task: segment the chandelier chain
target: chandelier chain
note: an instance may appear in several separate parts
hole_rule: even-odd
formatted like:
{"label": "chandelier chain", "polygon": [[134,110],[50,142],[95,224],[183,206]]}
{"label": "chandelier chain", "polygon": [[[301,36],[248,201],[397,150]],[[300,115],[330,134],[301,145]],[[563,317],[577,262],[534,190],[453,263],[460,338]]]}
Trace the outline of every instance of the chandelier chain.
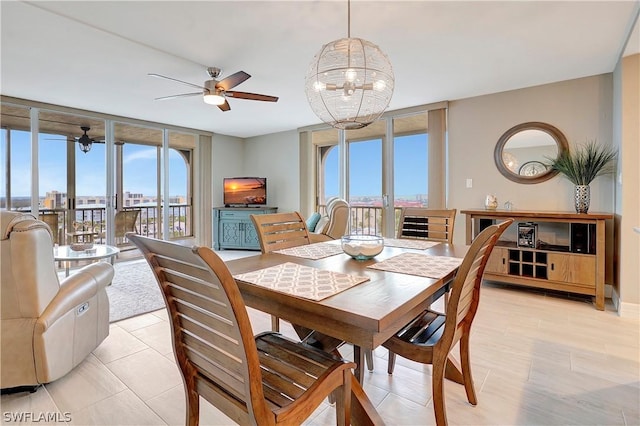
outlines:
{"label": "chandelier chain", "polygon": [[351,39],[350,32],[350,22],[351,24],[350,17],[350,0],[348,0],[348,29],[347,38]]}

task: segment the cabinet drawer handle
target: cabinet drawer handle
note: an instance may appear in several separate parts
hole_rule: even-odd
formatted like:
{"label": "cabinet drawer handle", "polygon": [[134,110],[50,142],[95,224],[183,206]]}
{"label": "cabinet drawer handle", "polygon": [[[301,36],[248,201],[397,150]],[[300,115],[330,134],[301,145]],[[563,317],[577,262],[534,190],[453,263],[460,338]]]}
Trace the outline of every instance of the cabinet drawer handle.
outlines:
{"label": "cabinet drawer handle", "polygon": [[551,267],[552,272],[554,269],[554,265],[552,262]]}
{"label": "cabinet drawer handle", "polygon": [[506,263],[506,259],[504,258],[502,258],[502,264],[505,265]]}

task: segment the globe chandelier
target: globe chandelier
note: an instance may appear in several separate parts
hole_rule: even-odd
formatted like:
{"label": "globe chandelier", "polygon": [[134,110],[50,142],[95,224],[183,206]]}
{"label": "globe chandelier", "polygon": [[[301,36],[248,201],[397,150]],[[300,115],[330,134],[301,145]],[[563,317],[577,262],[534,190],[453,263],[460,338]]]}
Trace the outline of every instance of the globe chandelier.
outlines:
{"label": "globe chandelier", "polygon": [[315,114],[324,122],[335,128],[347,130],[359,129],[367,126],[379,118],[388,106],[392,96],[394,87],[394,76],[390,61],[377,45],[360,38],[351,38],[350,23],[350,0],[348,0],[348,19],[347,38],[342,38],[325,44],[312,60],[305,79],[305,89],[308,101]]}

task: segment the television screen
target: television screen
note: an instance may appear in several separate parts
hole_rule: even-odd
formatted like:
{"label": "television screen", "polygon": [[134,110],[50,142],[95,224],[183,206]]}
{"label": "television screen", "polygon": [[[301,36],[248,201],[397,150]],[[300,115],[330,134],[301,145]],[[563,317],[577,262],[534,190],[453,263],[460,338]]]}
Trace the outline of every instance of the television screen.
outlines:
{"label": "television screen", "polygon": [[266,178],[246,177],[236,177],[232,178],[224,178],[224,205],[266,205],[267,194],[266,191]]}

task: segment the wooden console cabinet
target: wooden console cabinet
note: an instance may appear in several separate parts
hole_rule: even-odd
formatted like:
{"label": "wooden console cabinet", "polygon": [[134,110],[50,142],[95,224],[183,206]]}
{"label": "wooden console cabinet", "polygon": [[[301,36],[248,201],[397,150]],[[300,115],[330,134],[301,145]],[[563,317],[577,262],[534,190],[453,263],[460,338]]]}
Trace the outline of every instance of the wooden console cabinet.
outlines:
{"label": "wooden console cabinet", "polygon": [[218,207],[213,209],[213,238],[215,250],[226,249],[235,249],[260,250],[259,240],[254,226],[249,215],[254,214],[268,214],[277,212],[277,207],[270,207]]}
{"label": "wooden console cabinet", "polygon": [[[466,215],[466,242],[470,245],[473,238],[487,226],[508,218],[513,218],[514,222],[501,237],[486,265],[484,278],[493,281],[569,292],[594,296],[595,307],[599,310],[604,310],[605,245],[605,221],[613,218],[613,214],[603,213],[580,214],[567,212],[485,210],[462,210],[461,213]],[[537,233],[533,247],[525,247],[518,244],[518,224],[532,223],[537,225]]]}

